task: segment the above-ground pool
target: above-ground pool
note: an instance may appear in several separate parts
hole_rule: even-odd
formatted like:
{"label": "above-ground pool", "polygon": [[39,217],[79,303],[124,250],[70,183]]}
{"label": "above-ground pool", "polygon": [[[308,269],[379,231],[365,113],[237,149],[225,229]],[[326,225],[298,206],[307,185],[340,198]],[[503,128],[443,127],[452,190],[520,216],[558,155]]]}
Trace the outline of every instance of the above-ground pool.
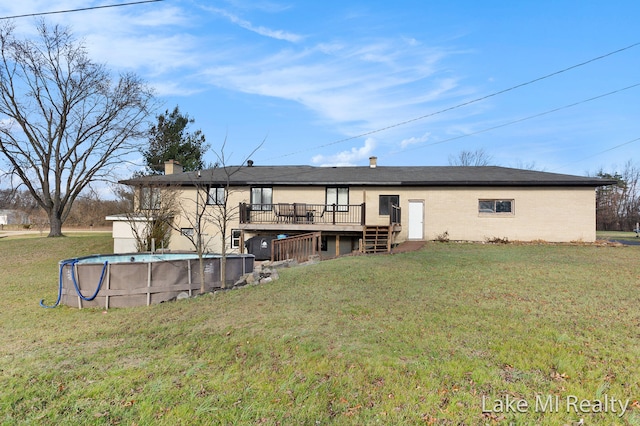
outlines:
{"label": "above-ground pool", "polygon": [[[156,304],[175,299],[182,291],[190,295],[200,291],[199,262],[197,254],[191,253],[133,253],[129,254],[97,255],[60,261],[60,291],[58,303],[81,308],[86,307],[129,307]],[[226,287],[231,287],[243,274],[253,272],[254,256],[246,254],[229,254],[226,259]],[[222,287],[220,279],[221,255],[204,255],[204,274],[205,290],[210,291]]]}

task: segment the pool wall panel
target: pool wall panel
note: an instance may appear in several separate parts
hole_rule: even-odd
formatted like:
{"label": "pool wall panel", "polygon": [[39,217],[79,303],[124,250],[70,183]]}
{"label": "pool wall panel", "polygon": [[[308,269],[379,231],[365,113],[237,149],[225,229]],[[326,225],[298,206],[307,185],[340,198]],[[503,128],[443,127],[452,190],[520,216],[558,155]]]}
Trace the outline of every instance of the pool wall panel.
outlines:
{"label": "pool wall panel", "polygon": [[[83,300],[77,295],[70,268],[75,267],[76,282],[83,296],[89,298],[94,294],[99,283],[104,263],[89,263],[86,258],[74,266],[62,262],[62,286],[61,303],[73,307],[96,307],[109,308],[142,306],[161,303],[175,299],[182,291],[192,295],[200,292],[199,263],[197,258],[178,260],[173,257],[169,260],[162,261],[119,263],[109,263],[98,295],[92,301]],[[240,276],[253,271],[254,259],[252,255],[236,255],[227,259],[227,286],[231,287]],[[220,257],[211,257],[206,259],[204,265],[205,291],[210,291],[221,287],[220,276]],[[101,260],[108,259],[108,256],[101,256]]]}

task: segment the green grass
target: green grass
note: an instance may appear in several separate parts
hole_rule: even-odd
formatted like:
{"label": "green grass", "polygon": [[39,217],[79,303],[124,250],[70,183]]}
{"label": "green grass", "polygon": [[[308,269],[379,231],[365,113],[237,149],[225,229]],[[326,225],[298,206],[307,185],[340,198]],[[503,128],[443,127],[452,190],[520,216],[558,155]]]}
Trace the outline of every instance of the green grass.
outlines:
{"label": "green grass", "polygon": [[628,241],[637,243],[640,242],[640,238],[635,232],[629,231],[597,231],[597,239],[608,240]]}
{"label": "green grass", "polygon": [[[279,281],[173,303],[127,309],[40,308],[37,301],[54,302],[57,289],[57,261],[66,258],[112,250],[109,236],[74,236],[58,239],[37,238],[0,240],[0,324],[0,424],[135,424],[139,425],[246,424],[519,424],[565,425],[583,418],[588,425],[640,424],[639,403],[622,417],[610,413],[538,412],[533,407],[536,397],[559,396],[592,400],[608,396],[632,402],[640,399],[640,308],[638,248],[555,245],[428,244],[422,251],[393,255],[347,257],[311,266],[282,270]],[[527,413],[482,413],[482,396],[488,401],[522,398],[532,406]]]}

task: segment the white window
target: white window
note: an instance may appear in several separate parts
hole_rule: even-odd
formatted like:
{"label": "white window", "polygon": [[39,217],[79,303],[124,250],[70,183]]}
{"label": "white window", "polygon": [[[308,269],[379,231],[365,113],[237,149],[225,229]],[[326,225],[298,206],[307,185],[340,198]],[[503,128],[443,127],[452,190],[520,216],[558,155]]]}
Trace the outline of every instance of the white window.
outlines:
{"label": "white window", "polygon": [[251,207],[253,211],[259,210],[268,211],[272,210],[272,187],[255,187],[251,189]]}
{"label": "white window", "polygon": [[326,201],[327,211],[333,211],[333,205],[337,205],[336,211],[348,211],[349,197],[349,187],[326,187]]}
{"label": "white window", "polygon": [[241,230],[237,229],[232,229],[231,232],[231,248],[235,249],[240,247],[241,234]]}
{"label": "white window", "polygon": [[180,231],[181,235],[188,237],[193,237],[194,233],[194,229],[192,228],[181,228]]}

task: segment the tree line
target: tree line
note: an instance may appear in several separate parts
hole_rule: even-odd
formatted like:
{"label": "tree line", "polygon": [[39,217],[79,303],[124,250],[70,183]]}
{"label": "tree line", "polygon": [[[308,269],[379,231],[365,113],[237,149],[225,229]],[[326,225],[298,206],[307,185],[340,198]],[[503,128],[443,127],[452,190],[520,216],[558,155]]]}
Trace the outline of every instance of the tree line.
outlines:
{"label": "tree line", "polygon": [[597,172],[596,176],[603,178],[615,180],[616,184],[597,188],[596,193],[596,224],[597,230],[616,231],[631,231],[637,228],[640,221],[640,168],[629,160],[623,167],[620,172],[608,172],[602,169]]}
{"label": "tree line", "polygon": [[[108,198],[101,196],[95,191],[92,190],[85,194],[81,194],[75,201],[65,222],[65,226],[82,228],[101,227],[111,226],[111,221],[105,220],[107,216],[118,214],[131,209],[132,203],[129,197]],[[9,224],[19,228],[38,229],[44,229],[49,226],[47,214],[34,199],[28,190],[0,189],[0,210],[6,210],[13,213]]]}

